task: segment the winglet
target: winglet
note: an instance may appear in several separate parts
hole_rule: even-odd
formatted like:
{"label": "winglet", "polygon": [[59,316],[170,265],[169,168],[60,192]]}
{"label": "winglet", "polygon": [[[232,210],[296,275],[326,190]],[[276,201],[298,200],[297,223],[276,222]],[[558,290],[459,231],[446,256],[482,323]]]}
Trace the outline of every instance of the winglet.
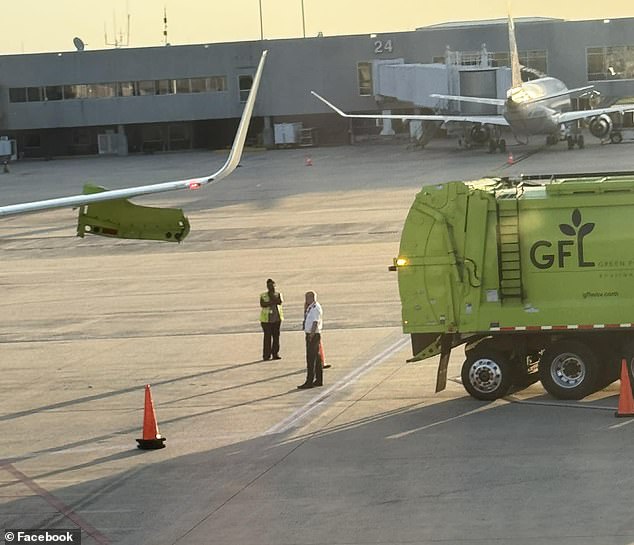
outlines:
{"label": "winglet", "polygon": [[318,94],[314,91],[311,90],[311,94],[313,95],[328,106],[330,108],[343,117],[352,117],[348,114],[347,114]]}
{"label": "winglet", "polygon": [[226,177],[234,171],[241,158],[266,58],[268,52],[266,50],[262,53],[252,85],[229,156],[224,165],[216,172],[210,175],[194,178],[108,191],[86,195],[79,195],[5,206],[0,206],[0,217],[29,213],[45,210],[81,206],[92,203],[101,202],[117,199],[125,199],[143,195],[158,193],[176,190],[197,188],[220,180]]}
{"label": "winglet", "polygon": [[238,165],[242,154],[258,90],[268,50],[264,50],[261,57],[242,116],[234,141],[230,154],[226,162],[221,169],[210,177],[208,181],[218,181],[229,175]]}

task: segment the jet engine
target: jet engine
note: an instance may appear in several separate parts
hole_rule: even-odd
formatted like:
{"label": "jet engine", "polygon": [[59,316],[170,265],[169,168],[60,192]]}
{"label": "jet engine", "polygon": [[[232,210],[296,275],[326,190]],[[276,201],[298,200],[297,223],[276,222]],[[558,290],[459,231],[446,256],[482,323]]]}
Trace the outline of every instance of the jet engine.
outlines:
{"label": "jet engine", "polygon": [[489,140],[490,136],[490,132],[489,128],[483,125],[476,125],[471,128],[470,133],[470,137],[472,141],[481,144],[485,144]]}
{"label": "jet engine", "polygon": [[592,118],[589,123],[589,129],[592,135],[598,138],[604,138],[610,135],[613,128],[613,124],[612,120],[609,115],[603,113],[602,115]]}

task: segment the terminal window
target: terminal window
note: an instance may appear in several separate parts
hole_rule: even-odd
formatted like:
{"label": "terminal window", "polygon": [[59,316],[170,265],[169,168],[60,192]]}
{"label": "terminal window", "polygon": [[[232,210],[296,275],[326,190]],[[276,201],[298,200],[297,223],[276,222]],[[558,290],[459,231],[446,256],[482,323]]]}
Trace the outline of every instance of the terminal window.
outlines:
{"label": "terminal window", "polygon": [[[72,84],[37,87],[17,87],[9,89],[9,99],[11,103],[51,101],[102,98],[125,97],[199,93],[206,92],[223,92],[227,90],[227,76],[210,76],[206,77],[172,79],[114,82],[86,84]],[[245,101],[252,84],[252,76],[240,76],[240,95]]]}
{"label": "terminal window", "polygon": [[114,83],[105,83],[101,84],[86,84],[88,98],[108,98],[116,96],[116,87]]}
{"label": "terminal window", "polygon": [[175,84],[174,80],[156,80],[156,94],[159,95],[174,94],[175,90]]}
{"label": "terminal window", "polygon": [[136,96],[135,90],[135,86],[134,82],[119,82],[117,85],[117,96],[124,97]]}
{"label": "terminal window", "polygon": [[359,93],[360,96],[372,96],[372,66],[370,62],[358,62],[357,66]]}
{"label": "terminal window", "polygon": [[175,83],[176,93],[190,93],[191,91],[190,86],[190,82],[189,78],[185,78],[187,79],[179,79],[175,80]]}
{"label": "terminal window", "polygon": [[9,95],[10,101],[15,103],[20,102],[26,102],[27,100],[26,88],[10,88]]}
{"label": "terminal window", "polygon": [[249,75],[243,75],[239,77],[239,88],[240,102],[244,103],[247,101],[250,89],[251,89],[253,81],[253,77]]}
{"label": "terminal window", "polygon": [[42,99],[42,89],[39,87],[28,87],[27,90],[27,98],[29,102],[34,102],[41,101]]}
{"label": "terminal window", "polygon": [[634,79],[634,46],[630,45],[629,46],[593,47],[587,49],[587,71],[588,81],[623,79]]}
{"label": "terminal window", "polygon": [[[538,71],[544,74],[547,74],[547,50],[528,50],[518,52],[519,60],[521,65]],[[467,51],[465,52],[455,52],[458,60],[458,64],[467,66],[482,65],[482,51]],[[487,52],[489,62],[491,66],[495,67],[506,66],[510,66],[509,56],[509,52]],[[432,62],[443,64],[447,61],[445,56],[434,56]]]}
{"label": "terminal window", "polygon": [[64,99],[69,100],[67,99],[72,99],[87,98],[88,96],[86,85],[66,85],[63,89],[64,95]]}
{"label": "terminal window", "polygon": [[153,80],[147,80],[143,81],[138,81],[138,92],[139,96],[143,96],[152,95],[156,94],[155,83]]}
{"label": "terminal window", "polygon": [[47,86],[45,88],[46,100],[50,101],[61,100],[63,99],[63,90],[62,86]]}

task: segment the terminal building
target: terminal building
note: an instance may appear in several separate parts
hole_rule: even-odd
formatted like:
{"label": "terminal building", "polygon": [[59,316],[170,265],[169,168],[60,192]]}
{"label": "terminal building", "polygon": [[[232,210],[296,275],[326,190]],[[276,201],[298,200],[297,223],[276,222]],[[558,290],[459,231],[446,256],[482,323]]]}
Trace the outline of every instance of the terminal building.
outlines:
{"label": "terminal building", "polygon": [[[301,124],[305,129],[296,144],[343,144],[386,129],[373,120],[347,120],[336,115],[309,93],[313,89],[346,111],[359,114],[387,111],[394,113],[433,112],[444,106],[428,96],[431,92],[477,96],[503,97],[510,84],[507,23],[506,19],[435,25],[407,32],[175,46],[71,51],[0,56],[0,136],[16,140],[20,157],[44,157],[106,153],[124,154],[174,150],[223,148],[231,144],[263,48],[269,51],[249,137],[249,143],[274,147],[276,124]],[[634,18],[576,21],[546,18],[518,18],[515,24],[521,63],[528,67],[527,74],[549,74],[564,81],[569,88],[593,84],[603,100],[634,96]],[[480,105],[464,104],[464,113],[480,113]],[[573,102],[574,107],[587,108],[583,100]]]}

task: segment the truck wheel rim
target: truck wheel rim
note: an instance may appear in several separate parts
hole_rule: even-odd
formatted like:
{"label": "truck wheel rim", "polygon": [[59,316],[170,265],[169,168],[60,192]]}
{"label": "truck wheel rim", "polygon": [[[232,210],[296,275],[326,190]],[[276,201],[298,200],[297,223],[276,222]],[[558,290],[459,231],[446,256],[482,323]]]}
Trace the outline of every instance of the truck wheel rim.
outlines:
{"label": "truck wheel rim", "polygon": [[575,388],[582,384],[586,377],[586,366],[582,359],[577,354],[567,353],[563,353],[555,357],[551,365],[551,376],[553,380],[559,387],[569,389]]}
{"label": "truck wheel rim", "polygon": [[489,393],[498,389],[502,381],[502,371],[499,365],[495,361],[484,358],[475,361],[471,366],[469,372],[469,379],[472,386],[478,391],[482,393]]}

